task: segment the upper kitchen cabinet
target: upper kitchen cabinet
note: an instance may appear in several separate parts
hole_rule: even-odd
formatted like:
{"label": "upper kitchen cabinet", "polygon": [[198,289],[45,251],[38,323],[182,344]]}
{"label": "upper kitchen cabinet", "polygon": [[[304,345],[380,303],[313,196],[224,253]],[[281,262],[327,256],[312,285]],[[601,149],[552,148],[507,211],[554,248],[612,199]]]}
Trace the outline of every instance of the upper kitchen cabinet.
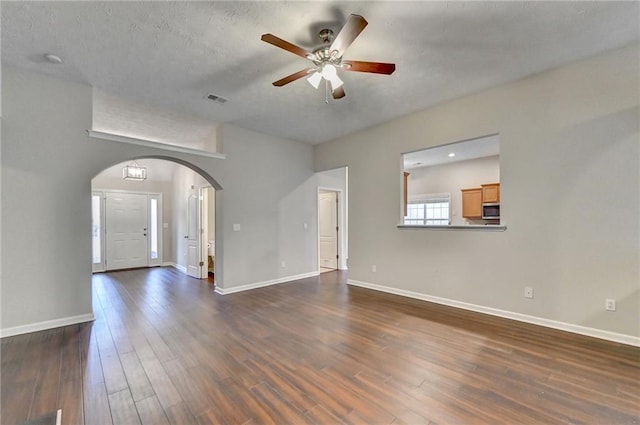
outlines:
{"label": "upper kitchen cabinet", "polygon": [[500,203],[500,183],[493,183],[491,184],[481,184],[482,190],[482,203]]}
{"label": "upper kitchen cabinet", "polygon": [[464,218],[477,219],[482,219],[482,192],[483,192],[481,188],[473,188],[471,189],[462,189],[462,215]]}

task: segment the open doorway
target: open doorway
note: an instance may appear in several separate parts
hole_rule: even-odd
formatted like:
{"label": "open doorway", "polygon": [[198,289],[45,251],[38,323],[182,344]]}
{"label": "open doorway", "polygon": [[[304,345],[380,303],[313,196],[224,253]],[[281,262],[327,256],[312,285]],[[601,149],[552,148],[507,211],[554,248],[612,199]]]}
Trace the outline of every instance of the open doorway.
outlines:
{"label": "open doorway", "polygon": [[187,274],[198,279],[203,279],[207,278],[210,282],[215,282],[215,189],[209,185],[197,187],[194,184],[189,191],[187,202],[187,234],[184,238],[187,245],[186,249],[187,255]]}
{"label": "open doorway", "polygon": [[337,270],[340,256],[339,249],[340,243],[339,232],[340,228],[339,219],[339,199],[338,192],[329,190],[319,189],[318,197],[319,241],[319,268],[321,273]]}
{"label": "open doorway", "polygon": [[320,273],[336,270],[347,271],[348,265],[348,166],[316,172],[317,188],[318,246],[318,269]]}

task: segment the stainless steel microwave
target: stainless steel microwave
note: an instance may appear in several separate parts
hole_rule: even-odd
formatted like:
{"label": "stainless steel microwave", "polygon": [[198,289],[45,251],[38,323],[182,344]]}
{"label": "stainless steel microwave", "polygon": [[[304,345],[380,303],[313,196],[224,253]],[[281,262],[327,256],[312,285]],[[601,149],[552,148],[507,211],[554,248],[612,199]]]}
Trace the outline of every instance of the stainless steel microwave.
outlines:
{"label": "stainless steel microwave", "polygon": [[482,203],[482,219],[491,220],[496,220],[500,219],[500,203]]}

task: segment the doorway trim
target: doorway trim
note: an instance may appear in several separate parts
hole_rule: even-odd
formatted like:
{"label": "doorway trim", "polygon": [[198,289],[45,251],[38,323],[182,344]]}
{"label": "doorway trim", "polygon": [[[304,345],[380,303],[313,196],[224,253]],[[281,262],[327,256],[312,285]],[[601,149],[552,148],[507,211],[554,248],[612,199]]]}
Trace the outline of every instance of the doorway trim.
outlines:
{"label": "doorway trim", "polygon": [[347,270],[347,262],[348,258],[347,251],[347,226],[346,203],[343,189],[324,186],[318,186],[316,196],[317,228],[317,233],[316,237],[317,241],[317,268],[319,273],[321,269],[320,248],[320,194],[323,192],[335,192],[337,196],[338,206],[337,222],[338,228],[338,255],[337,270]]}

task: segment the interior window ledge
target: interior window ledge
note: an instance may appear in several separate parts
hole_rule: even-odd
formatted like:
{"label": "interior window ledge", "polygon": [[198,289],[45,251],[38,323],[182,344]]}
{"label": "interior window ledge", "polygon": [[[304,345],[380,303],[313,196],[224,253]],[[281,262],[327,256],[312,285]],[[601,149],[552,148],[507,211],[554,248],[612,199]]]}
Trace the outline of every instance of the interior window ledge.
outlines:
{"label": "interior window ledge", "polygon": [[506,231],[507,228],[506,225],[425,225],[399,224],[396,226],[400,229],[410,229],[433,230],[457,230],[480,231]]}

